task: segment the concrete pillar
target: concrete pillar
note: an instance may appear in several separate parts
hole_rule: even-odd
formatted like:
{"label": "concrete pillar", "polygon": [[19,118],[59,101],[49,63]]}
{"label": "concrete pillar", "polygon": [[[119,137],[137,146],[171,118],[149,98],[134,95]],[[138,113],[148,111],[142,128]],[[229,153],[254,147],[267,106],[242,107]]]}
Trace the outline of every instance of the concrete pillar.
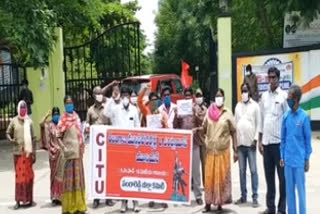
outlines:
{"label": "concrete pillar", "polygon": [[231,17],[222,17],[217,19],[218,45],[218,87],[223,89],[225,93],[225,106],[231,110],[232,110],[232,62],[231,29]]}

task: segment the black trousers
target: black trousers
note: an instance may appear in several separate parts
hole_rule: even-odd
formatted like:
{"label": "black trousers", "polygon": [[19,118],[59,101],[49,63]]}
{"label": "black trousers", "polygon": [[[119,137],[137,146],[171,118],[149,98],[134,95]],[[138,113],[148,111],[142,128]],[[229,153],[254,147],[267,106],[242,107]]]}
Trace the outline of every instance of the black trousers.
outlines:
{"label": "black trousers", "polygon": [[264,163],[265,177],[267,185],[267,193],[266,200],[267,208],[268,208],[270,212],[274,213],[276,212],[275,207],[275,198],[276,194],[275,179],[275,170],[277,170],[278,177],[279,181],[279,188],[280,196],[278,204],[278,212],[286,213],[286,194],[285,183],[284,168],[280,167],[280,144],[272,144],[270,145],[264,146],[264,156],[263,154]]}

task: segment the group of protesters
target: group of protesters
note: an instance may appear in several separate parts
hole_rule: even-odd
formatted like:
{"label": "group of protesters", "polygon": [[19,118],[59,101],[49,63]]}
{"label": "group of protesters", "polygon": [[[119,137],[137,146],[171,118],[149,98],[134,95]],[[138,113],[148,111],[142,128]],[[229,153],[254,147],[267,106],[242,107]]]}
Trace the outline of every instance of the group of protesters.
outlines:
{"label": "group of protesters", "polygon": [[[112,96],[108,98],[104,96],[105,90],[98,86],[93,89],[93,95],[95,102],[87,111],[85,135],[90,135],[90,125],[108,125],[120,128],[131,129],[142,127],[172,129],[184,129],[193,131],[192,171],[192,188],[198,205],[205,205],[203,212],[209,212],[214,205],[220,211],[223,205],[232,203],[231,172],[232,162],[230,157],[232,152],[233,161],[239,163],[239,169],[241,197],[233,203],[240,205],[247,203],[246,170],[248,161],[251,174],[252,198],[252,207],[259,207],[258,196],[258,177],[256,155],[258,149],[263,156],[263,163],[267,187],[266,202],[267,209],[262,213],[267,214],[286,214],[286,203],[290,214],[296,214],[296,208],[295,189],[298,189],[300,214],[306,214],[305,172],[309,170],[309,160],[311,152],[311,135],[310,120],[306,112],[298,106],[302,95],[301,88],[296,85],[292,85],[287,94],[279,87],[280,72],[277,68],[273,67],[268,70],[269,88],[260,98],[257,88],[257,81],[250,65],[248,65],[244,83],[241,86],[241,99],[237,104],[234,113],[225,106],[225,92],[219,88],[208,107],[205,102],[204,95],[200,88],[194,91],[190,88],[184,89],[184,99],[193,101],[192,114],[188,115],[179,115],[178,106],[171,100],[172,88],[164,87],[159,94],[151,92],[147,95],[151,87],[149,83],[139,94],[126,87],[122,87],[115,81],[107,86],[112,89]],[[83,134],[81,130],[81,122],[74,106],[72,97],[67,95],[64,99],[65,108],[62,114],[57,106],[49,111],[41,121],[42,139],[49,154],[49,161],[51,172],[51,195],[52,205],[62,205],[62,213],[86,213],[87,207],[86,202],[83,157],[85,147]],[[18,104],[17,115],[11,122],[7,130],[7,139],[14,144],[14,160],[16,176],[15,209],[20,207],[21,203],[32,206],[33,202],[33,183],[34,175],[32,167],[36,160],[36,147],[32,121],[28,114],[28,103],[23,99]],[[161,119],[159,127],[149,124],[147,119],[149,115],[159,115]],[[276,209],[275,203],[276,189],[275,180],[275,170],[278,174],[280,198]],[[122,199],[120,212],[125,213],[128,209],[128,201]],[[138,201],[133,200],[133,212],[140,212]],[[98,208],[100,204],[100,199],[94,199],[92,208]],[[105,201],[108,206],[113,206],[116,201],[109,199]],[[149,207],[155,206],[156,201],[149,201]],[[201,187],[201,182],[204,186],[204,202]],[[160,203],[161,207],[168,208],[167,203]]]}

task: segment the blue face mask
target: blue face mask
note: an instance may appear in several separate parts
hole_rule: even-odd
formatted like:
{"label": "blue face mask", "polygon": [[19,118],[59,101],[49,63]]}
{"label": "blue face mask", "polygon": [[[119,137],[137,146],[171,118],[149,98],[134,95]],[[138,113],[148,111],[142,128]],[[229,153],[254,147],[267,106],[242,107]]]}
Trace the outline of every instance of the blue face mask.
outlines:
{"label": "blue face mask", "polygon": [[169,96],[164,98],[164,103],[166,106],[170,106],[171,104],[171,97]]}
{"label": "blue face mask", "polygon": [[157,105],[159,108],[162,104],[162,101],[159,99],[158,98]]}
{"label": "blue face mask", "polygon": [[58,124],[60,117],[60,115],[56,114],[57,115],[53,115],[52,119],[53,123]]}
{"label": "blue face mask", "polygon": [[290,99],[287,99],[288,106],[289,106],[291,110],[293,109],[295,104],[294,100]]}
{"label": "blue face mask", "polygon": [[65,106],[65,110],[66,112],[71,114],[72,112],[73,114],[74,109],[74,105],[72,104],[66,104]]}

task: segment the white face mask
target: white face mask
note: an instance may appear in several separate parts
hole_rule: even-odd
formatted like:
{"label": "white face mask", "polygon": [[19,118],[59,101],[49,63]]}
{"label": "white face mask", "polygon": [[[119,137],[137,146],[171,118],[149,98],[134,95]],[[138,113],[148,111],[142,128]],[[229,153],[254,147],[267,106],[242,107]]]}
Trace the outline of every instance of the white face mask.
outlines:
{"label": "white face mask", "polygon": [[249,93],[245,92],[246,93],[242,93],[242,100],[243,102],[247,102],[249,99]]}
{"label": "white face mask", "polygon": [[122,103],[124,107],[128,107],[129,103],[129,99],[126,97],[125,96],[122,100]]}
{"label": "white face mask", "polygon": [[196,98],[196,102],[199,106],[200,105],[203,103],[203,97],[198,97]]}
{"label": "white face mask", "polygon": [[131,97],[130,99],[131,103],[135,105],[137,102],[137,97]]}
{"label": "white face mask", "polygon": [[246,76],[250,76],[251,72],[250,71],[246,71],[245,74]]}
{"label": "white face mask", "polygon": [[215,97],[215,104],[219,107],[223,106],[224,102],[224,98],[222,97]]}
{"label": "white face mask", "polygon": [[95,98],[97,102],[102,103],[103,99],[103,95],[99,94],[100,95],[96,95]]}

